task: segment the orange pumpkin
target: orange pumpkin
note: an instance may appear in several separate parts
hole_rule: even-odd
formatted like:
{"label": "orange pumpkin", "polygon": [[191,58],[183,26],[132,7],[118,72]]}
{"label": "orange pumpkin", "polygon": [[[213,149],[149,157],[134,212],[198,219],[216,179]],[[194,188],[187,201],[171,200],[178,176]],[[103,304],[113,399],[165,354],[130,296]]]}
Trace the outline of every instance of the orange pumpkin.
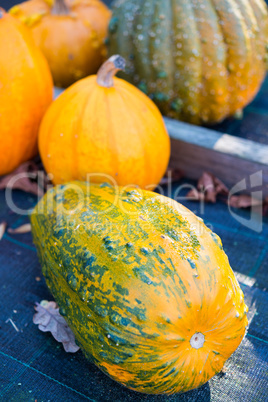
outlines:
{"label": "orange pumpkin", "polygon": [[60,95],[51,106],[47,112],[41,124],[39,135],[39,148],[42,160],[47,172],[53,175],[54,185],[74,180],[85,180],[89,179],[94,182],[103,182],[105,178],[103,174],[109,175],[118,185],[134,184],[143,188],[152,189],[158,184],[167,167],[170,154],[170,141],[160,112],[151,100],[138,89],[121,79],[114,77],[115,73],[124,66],[124,60],[119,56],[112,56],[100,69],[97,75],[93,75],[77,82]]}
{"label": "orange pumpkin", "polygon": [[104,42],[107,32],[110,15],[110,11],[101,1],[95,0],[78,0],[74,2],[70,0],[57,0],[53,1],[39,0],[30,0],[11,8],[10,13],[17,17],[27,25],[32,31],[36,44],[41,48],[47,59],[51,69],[55,85],[61,87],[66,87],[78,80],[88,75],[96,73],[106,56],[106,48]]}
{"label": "orange pumpkin", "polygon": [[47,108],[52,101],[53,93],[53,84],[50,70],[44,57],[33,41],[30,31],[19,21],[0,9],[0,120],[0,150],[1,154],[0,175],[9,173],[19,166],[21,163],[30,159],[37,154],[37,136],[40,122]]}

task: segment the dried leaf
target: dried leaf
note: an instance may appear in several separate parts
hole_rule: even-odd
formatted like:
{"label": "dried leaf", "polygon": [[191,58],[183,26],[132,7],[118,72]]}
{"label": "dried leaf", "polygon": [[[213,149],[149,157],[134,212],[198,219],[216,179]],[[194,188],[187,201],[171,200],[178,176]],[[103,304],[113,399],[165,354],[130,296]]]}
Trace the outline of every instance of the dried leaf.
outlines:
{"label": "dried leaf", "polygon": [[[228,188],[224,184],[224,183],[212,174],[207,172],[204,172],[198,181],[197,188],[194,188],[187,193],[186,197],[192,200],[210,202],[215,203],[218,195],[228,196],[229,192]],[[245,208],[263,205],[263,215],[268,215],[268,198],[261,200],[253,198],[250,195],[243,194],[239,195],[235,195],[231,196],[229,200],[225,199],[228,203],[230,207],[239,208]]]}
{"label": "dried leaf", "polygon": [[74,353],[78,351],[79,347],[75,343],[75,338],[73,333],[64,318],[60,315],[58,305],[54,302],[42,301],[40,304],[36,303],[35,310],[38,312],[34,315],[33,320],[34,324],[37,324],[39,329],[43,332],[50,332],[57,341],[62,343],[64,348],[66,352]]}
{"label": "dried leaf", "polygon": [[241,194],[243,195],[234,196],[230,197],[229,202],[229,206],[236,208],[246,208],[264,204],[263,203],[263,201],[258,199],[255,199],[253,198],[249,195]]}
{"label": "dried leaf", "polygon": [[10,228],[8,229],[8,233],[13,234],[21,234],[31,232],[31,225],[32,224],[28,223],[26,224],[25,224],[19,227],[15,228],[16,229]]}
{"label": "dried leaf", "polygon": [[6,229],[7,224],[6,222],[2,222],[0,225],[0,241],[3,237]]}
{"label": "dried leaf", "polygon": [[221,180],[214,176],[213,175],[215,188],[217,194],[227,195],[229,194],[229,190],[226,186]]}
{"label": "dried leaf", "polygon": [[29,161],[22,164],[14,171],[10,174],[3,177],[0,181],[0,189],[7,189],[5,188],[17,189],[34,194],[40,196],[44,195],[44,191],[38,186],[37,182],[33,181],[33,177],[37,177],[38,170],[38,166],[33,161]]}
{"label": "dried leaf", "polygon": [[189,199],[199,201],[203,201],[205,198],[205,194],[203,192],[199,192],[196,188],[194,188],[188,192],[186,196]]}
{"label": "dried leaf", "polygon": [[180,170],[176,169],[169,169],[165,174],[165,175],[162,179],[160,183],[160,185],[166,185],[173,182],[178,181],[184,176],[182,172]]}
{"label": "dried leaf", "polygon": [[190,190],[186,196],[188,198],[200,201],[201,200],[207,202],[215,203],[216,201],[217,195],[221,194],[224,195],[228,195],[229,191],[227,187],[225,186],[223,182],[209,172],[204,172],[200,178],[197,185],[197,189]]}

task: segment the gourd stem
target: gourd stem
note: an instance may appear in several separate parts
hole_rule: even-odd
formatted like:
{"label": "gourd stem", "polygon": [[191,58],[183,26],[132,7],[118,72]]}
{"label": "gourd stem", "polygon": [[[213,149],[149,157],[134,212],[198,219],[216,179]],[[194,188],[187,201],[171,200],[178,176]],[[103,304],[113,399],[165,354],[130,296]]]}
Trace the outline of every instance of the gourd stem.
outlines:
{"label": "gourd stem", "polygon": [[54,5],[51,11],[51,14],[56,15],[69,15],[70,13],[70,9],[68,5],[66,4],[64,0],[55,0],[54,3]]}
{"label": "gourd stem", "polygon": [[109,88],[114,86],[114,82],[113,78],[118,71],[123,70],[124,70],[126,62],[125,62],[124,58],[118,55],[113,55],[101,66],[97,74],[97,82],[100,86],[104,87]]}

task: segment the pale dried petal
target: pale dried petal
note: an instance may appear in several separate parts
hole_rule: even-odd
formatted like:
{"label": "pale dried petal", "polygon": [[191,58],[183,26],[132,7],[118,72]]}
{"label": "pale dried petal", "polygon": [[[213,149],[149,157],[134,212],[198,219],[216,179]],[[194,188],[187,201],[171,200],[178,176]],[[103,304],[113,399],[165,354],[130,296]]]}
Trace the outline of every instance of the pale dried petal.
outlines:
{"label": "pale dried petal", "polygon": [[40,305],[38,302],[35,308],[37,312],[33,318],[33,322],[38,325],[38,328],[43,332],[50,332],[57,341],[62,343],[64,348],[66,352],[74,353],[78,351],[79,347],[75,343],[75,338],[73,333],[64,318],[60,315],[59,310],[56,303],[52,302],[42,301]]}

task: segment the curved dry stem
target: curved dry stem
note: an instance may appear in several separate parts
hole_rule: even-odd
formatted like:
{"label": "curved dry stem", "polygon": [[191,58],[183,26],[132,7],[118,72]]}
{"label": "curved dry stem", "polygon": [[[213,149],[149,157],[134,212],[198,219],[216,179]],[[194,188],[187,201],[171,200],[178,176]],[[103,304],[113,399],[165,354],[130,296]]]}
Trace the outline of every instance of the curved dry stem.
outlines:
{"label": "curved dry stem", "polygon": [[104,87],[109,88],[114,86],[114,82],[113,78],[118,71],[123,70],[124,70],[126,62],[125,62],[124,58],[119,55],[113,55],[101,66],[97,74],[97,82],[100,86]]}

